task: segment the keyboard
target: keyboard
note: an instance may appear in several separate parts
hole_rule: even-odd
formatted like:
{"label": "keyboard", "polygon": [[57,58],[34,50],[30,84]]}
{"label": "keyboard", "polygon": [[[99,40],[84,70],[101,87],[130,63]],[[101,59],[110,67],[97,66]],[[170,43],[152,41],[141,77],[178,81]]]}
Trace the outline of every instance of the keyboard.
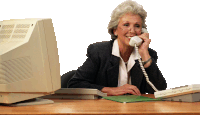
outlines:
{"label": "keyboard", "polygon": [[189,94],[200,93],[200,84],[193,84],[191,85],[187,85],[174,88],[160,91],[154,93],[155,98],[166,98],[178,96]]}
{"label": "keyboard", "polygon": [[78,88],[62,88],[60,89],[56,91],[55,90],[55,94],[49,95],[42,97],[43,98],[49,98],[64,99],[97,99],[102,97],[106,97],[107,95],[107,94],[100,91],[96,89],[79,88]]}

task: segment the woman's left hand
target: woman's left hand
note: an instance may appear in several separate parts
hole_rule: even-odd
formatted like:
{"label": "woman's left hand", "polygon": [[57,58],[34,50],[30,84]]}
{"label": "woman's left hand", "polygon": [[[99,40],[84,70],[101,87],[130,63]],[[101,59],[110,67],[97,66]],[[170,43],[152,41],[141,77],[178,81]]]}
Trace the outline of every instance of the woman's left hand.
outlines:
{"label": "woman's left hand", "polygon": [[[139,53],[142,59],[142,61],[146,61],[150,58],[152,57],[149,55],[148,48],[151,41],[151,39],[149,39],[149,33],[144,33],[138,36],[139,37],[142,39],[143,39],[143,43],[140,45],[138,51],[139,49]],[[146,68],[150,66],[151,64],[151,60],[149,63],[145,64],[144,68],[145,67]]]}
{"label": "woman's left hand", "polygon": [[138,36],[139,37],[142,39],[143,39],[143,43],[139,46],[139,51],[140,53],[144,53],[148,51],[148,48],[151,41],[151,39],[149,39],[149,33],[144,33]]}

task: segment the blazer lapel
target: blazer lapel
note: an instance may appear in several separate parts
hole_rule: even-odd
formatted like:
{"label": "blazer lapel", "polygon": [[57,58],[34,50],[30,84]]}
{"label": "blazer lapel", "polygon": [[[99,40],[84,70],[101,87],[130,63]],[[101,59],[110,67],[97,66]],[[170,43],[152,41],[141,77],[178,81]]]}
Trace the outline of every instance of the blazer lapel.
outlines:
{"label": "blazer lapel", "polygon": [[140,67],[138,60],[136,60],[136,62],[134,66],[132,68],[130,72],[131,76],[131,81],[133,86],[134,85],[138,87],[136,88],[140,88],[140,86],[142,82],[143,77],[143,73]]}
{"label": "blazer lapel", "polygon": [[108,87],[117,87],[118,83],[118,79],[119,69],[119,64],[120,58],[113,55],[112,55],[110,59],[110,63],[108,64],[107,75]]}

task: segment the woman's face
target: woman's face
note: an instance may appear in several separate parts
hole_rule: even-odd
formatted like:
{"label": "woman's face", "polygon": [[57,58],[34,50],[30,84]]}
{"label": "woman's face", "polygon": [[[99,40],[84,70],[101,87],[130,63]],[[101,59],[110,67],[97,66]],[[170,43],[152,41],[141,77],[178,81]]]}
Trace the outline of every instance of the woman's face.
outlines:
{"label": "woman's face", "polygon": [[124,15],[120,18],[119,23],[117,29],[114,30],[114,34],[117,35],[118,40],[119,44],[127,46],[131,46],[129,44],[130,39],[129,37],[137,36],[141,34],[142,24],[142,18],[138,15],[132,13],[128,13]]}

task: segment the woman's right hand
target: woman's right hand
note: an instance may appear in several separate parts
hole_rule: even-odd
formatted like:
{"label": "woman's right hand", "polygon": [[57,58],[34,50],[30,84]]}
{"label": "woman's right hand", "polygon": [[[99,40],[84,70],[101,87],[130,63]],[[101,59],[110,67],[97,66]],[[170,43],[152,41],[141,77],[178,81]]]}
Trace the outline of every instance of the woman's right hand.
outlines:
{"label": "woman's right hand", "polygon": [[128,84],[125,84],[125,85],[118,87],[105,87],[101,90],[103,93],[107,93],[108,96],[114,96],[128,94],[137,95],[141,95],[140,91],[139,90],[136,86]]}

